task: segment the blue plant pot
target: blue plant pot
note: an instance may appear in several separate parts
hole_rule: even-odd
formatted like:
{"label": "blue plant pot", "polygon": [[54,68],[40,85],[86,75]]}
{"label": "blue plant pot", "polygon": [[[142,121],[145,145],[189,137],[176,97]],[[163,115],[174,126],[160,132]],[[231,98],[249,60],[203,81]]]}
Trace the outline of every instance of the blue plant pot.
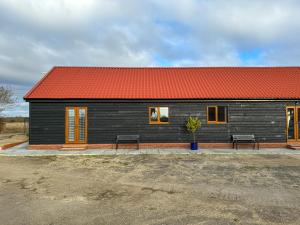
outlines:
{"label": "blue plant pot", "polygon": [[195,143],[191,143],[191,150],[198,150],[198,144],[196,141]]}

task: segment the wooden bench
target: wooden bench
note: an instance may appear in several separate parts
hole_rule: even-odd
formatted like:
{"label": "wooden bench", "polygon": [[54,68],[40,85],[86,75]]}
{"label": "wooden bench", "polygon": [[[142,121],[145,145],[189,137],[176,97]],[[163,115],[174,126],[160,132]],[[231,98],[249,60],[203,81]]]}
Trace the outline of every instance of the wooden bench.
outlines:
{"label": "wooden bench", "polygon": [[253,135],[232,135],[233,144],[233,148],[236,147],[234,148],[238,149],[238,144],[243,143],[253,143],[253,148],[254,150],[257,143],[257,149],[259,149],[259,144],[255,138],[255,136]]}
{"label": "wooden bench", "polygon": [[138,135],[117,135],[116,140],[116,149],[118,149],[118,145],[121,143],[137,143],[137,149],[139,149],[140,136]]}

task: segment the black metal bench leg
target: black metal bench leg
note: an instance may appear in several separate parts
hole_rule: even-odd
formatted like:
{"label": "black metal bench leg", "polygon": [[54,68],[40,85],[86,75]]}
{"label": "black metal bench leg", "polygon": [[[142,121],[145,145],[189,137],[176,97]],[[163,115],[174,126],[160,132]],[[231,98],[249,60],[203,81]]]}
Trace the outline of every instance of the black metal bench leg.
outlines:
{"label": "black metal bench leg", "polygon": [[118,141],[116,144],[116,150],[118,150]]}

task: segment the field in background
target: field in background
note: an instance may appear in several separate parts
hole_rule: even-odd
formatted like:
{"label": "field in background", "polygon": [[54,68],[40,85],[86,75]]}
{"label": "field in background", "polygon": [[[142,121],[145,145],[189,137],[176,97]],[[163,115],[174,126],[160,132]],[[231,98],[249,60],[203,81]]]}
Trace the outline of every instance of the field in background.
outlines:
{"label": "field in background", "polygon": [[16,117],[12,118],[1,118],[0,121],[0,147],[1,147],[7,144],[11,144],[13,143],[20,142],[28,140],[28,118]]}
{"label": "field in background", "polygon": [[3,133],[22,133],[27,134],[28,128],[28,122],[5,122],[4,124]]}
{"label": "field in background", "polygon": [[0,133],[4,134],[13,133],[17,133],[28,134],[28,118],[20,117],[14,117],[10,118],[1,118],[0,125]]}

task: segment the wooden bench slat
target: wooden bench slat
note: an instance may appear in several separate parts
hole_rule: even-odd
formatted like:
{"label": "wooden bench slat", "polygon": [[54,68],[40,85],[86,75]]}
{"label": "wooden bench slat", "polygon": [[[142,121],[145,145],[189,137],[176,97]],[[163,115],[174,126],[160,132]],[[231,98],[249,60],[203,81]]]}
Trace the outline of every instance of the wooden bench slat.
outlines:
{"label": "wooden bench slat", "polygon": [[139,139],[139,135],[117,135],[117,140],[135,140]]}
{"label": "wooden bench slat", "polygon": [[236,149],[238,149],[238,144],[241,143],[252,143],[254,144],[253,148],[254,150],[255,146],[256,142],[259,150],[259,144],[255,138],[255,135],[232,135],[233,145],[233,149],[235,144],[236,145]]}
{"label": "wooden bench slat", "polygon": [[131,143],[133,141],[137,143],[137,149],[139,149],[139,143],[140,135],[117,135],[116,140],[116,149],[118,149],[118,145],[120,142],[125,143],[123,142]]}

